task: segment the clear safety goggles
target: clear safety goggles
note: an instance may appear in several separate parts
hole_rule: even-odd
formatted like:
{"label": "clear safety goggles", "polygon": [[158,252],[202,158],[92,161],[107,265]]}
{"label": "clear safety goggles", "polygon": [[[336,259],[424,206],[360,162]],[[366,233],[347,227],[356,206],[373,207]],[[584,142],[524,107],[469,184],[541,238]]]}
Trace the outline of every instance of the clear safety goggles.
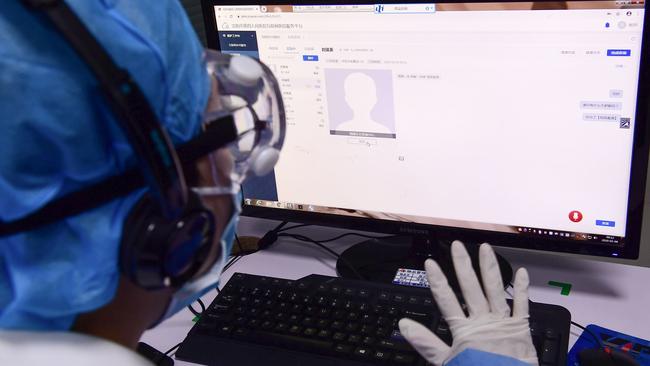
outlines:
{"label": "clear safety goggles", "polygon": [[204,116],[202,126],[203,130],[218,128],[230,129],[232,127],[219,124],[226,124],[234,126],[236,139],[209,154],[206,160],[198,164],[201,171],[209,168],[211,179],[201,179],[192,185],[191,190],[202,196],[236,194],[247,177],[252,175],[263,176],[269,173],[278,161],[280,152],[284,142],[286,130],[286,121],[283,102],[277,81],[268,67],[257,60],[246,56],[225,54],[207,49],[204,59],[207,69],[212,81],[212,90]]}

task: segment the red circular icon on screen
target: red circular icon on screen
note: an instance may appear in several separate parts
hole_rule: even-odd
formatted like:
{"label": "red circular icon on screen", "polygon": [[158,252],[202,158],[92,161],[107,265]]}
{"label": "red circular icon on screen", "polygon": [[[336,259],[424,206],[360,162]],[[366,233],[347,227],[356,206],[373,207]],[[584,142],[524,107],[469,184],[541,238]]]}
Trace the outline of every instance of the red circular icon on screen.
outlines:
{"label": "red circular icon on screen", "polygon": [[583,218],[583,216],[581,212],[579,211],[574,211],[576,210],[569,212],[569,219],[573,222],[580,222]]}

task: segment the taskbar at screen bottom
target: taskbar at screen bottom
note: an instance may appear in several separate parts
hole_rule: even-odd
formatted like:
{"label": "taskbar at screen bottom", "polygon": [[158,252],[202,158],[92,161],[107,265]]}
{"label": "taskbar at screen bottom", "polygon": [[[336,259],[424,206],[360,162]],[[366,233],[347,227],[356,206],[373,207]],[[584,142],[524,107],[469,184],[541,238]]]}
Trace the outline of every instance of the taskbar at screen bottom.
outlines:
{"label": "taskbar at screen bottom", "polygon": [[591,233],[567,231],[547,228],[528,227],[486,223],[449,219],[435,218],[371,211],[321,206],[308,204],[267,200],[250,198],[245,198],[244,203],[249,206],[327,214],[343,216],[403,222],[408,223],[451,227],[522,235],[531,238],[537,237],[547,239],[574,241],[584,244],[598,244],[617,247],[623,247],[625,243],[625,237]]}

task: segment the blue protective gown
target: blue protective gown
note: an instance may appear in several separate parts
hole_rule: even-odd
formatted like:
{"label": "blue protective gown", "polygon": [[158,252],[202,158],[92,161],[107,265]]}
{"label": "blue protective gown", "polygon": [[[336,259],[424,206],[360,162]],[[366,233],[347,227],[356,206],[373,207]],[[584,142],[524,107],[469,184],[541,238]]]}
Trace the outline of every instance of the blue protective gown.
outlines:
{"label": "blue protective gown", "polygon": [[[9,221],[29,214],[55,198],[116,174],[135,164],[133,152],[107,105],[99,94],[96,81],[82,61],[42,15],[28,11],[19,0],[0,0],[0,220]],[[118,252],[124,219],[142,192],[138,192],[88,212],[36,230],[0,239],[0,328],[35,330],[67,330],[73,323],[77,314],[99,308],[112,299],[118,284]],[[202,63],[202,48],[180,4],[175,0],[66,0],[118,64],[130,71],[175,143],[188,140],[198,132],[202,113],[209,97],[210,81]]]}
{"label": "blue protective gown", "polygon": [[510,357],[505,356],[472,349],[466,349],[444,365],[446,366],[530,366],[529,364]]}

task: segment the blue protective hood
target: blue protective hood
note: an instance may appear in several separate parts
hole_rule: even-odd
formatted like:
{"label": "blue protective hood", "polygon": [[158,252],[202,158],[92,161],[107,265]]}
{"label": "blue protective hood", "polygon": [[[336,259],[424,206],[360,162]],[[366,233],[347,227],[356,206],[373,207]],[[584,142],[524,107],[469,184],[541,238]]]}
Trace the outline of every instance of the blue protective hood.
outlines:
{"label": "blue protective hood", "polygon": [[[27,11],[19,1],[0,1],[0,115],[2,119],[0,143],[0,220],[10,221],[35,211],[54,198],[79,189],[118,173],[135,163],[132,150],[98,91],[97,84],[85,65],[42,16]],[[77,314],[101,307],[113,298],[118,282],[118,253],[124,219],[139,196],[139,192],[78,216],[26,233],[0,239],[0,328],[43,330],[68,330]],[[208,98],[210,82],[202,64],[202,48],[180,4],[175,0],[102,0],[67,0],[69,4],[113,57],[117,64],[129,70],[145,94],[175,143],[186,141],[198,132],[202,113]]]}

